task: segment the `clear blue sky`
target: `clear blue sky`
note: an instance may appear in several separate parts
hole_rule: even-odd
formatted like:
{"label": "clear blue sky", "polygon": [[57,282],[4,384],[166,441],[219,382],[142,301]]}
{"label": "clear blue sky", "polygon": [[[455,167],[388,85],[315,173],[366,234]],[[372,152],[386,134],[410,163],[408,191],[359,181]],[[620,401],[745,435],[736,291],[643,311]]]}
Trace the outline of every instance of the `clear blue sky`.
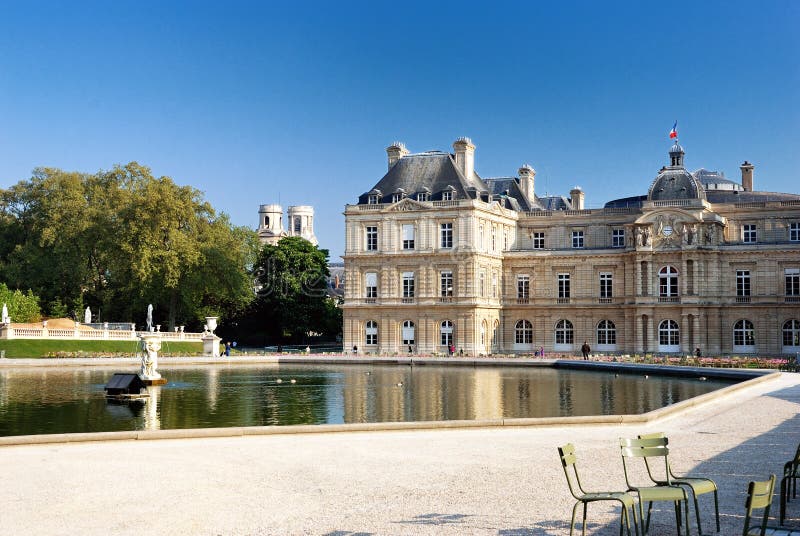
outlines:
{"label": "clear blue sky", "polygon": [[630,2],[290,2],[281,4],[222,2],[3,2],[0,6],[0,188],[28,178],[33,167],[46,166],[90,172],[133,160],[202,191],[216,209],[230,214],[235,223],[255,228],[260,203],[309,204],[316,206],[316,235],[334,258],[344,251],[344,205],[372,187],[386,171],[385,147],[394,140],[404,141],[411,151],[448,150],[458,136],[470,136],[476,145],[476,169],[483,177],[515,175],[520,164],[531,163],[537,170],[537,193],[566,193],[574,184],[584,187],[588,207],[600,206],[609,199],[645,193],[657,170],[667,162],[668,132],[676,118],[688,168],[717,169],[738,180],[741,161],[754,162],[757,190],[800,192],[800,2],[788,1]]}

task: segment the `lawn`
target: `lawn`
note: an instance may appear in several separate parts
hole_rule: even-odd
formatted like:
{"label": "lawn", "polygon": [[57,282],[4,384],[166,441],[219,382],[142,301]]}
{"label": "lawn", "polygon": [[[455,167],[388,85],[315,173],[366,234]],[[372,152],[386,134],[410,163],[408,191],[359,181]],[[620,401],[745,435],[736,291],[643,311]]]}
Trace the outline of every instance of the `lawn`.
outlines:
{"label": "lawn", "polygon": [[[132,356],[136,355],[139,348],[139,342],[134,340],[124,341],[83,340],[21,339],[13,339],[11,340],[0,340],[0,352],[4,352],[6,358],[74,357],[113,357]],[[160,356],[201,354],[202,350],[202,342],[172,341],[162,341]]]}

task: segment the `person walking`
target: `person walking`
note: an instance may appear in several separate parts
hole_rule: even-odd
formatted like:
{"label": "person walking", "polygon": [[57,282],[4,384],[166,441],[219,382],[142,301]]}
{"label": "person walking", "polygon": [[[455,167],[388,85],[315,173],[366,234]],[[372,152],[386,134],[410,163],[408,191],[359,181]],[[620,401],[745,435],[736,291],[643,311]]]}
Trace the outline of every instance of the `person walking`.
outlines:
{"label": "person walking", "polygon": [[581,348],[584,360],[588,360],[591,349],[586,340],[584,342]]}

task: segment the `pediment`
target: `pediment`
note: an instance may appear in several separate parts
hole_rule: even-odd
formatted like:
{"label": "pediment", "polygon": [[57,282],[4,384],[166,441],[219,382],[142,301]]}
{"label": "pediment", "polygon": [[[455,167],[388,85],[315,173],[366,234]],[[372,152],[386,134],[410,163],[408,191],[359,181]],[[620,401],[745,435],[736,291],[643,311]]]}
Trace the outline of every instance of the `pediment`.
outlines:
{"label": "pediment", "polygon": [[386,211],[391,212],[403,212],[410,211],[427,210],[429,207],[420,202],[413,200],[409,198],[404,198],[392,205],[387,208]]}

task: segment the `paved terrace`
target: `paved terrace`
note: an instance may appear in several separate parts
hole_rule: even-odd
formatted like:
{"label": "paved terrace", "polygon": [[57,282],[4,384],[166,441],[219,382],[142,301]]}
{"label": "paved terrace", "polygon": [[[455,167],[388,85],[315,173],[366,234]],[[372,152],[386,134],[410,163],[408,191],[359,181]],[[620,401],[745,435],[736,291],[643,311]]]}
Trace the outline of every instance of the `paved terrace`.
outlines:
{"label": "paved terrace", "polygon": [[[120,441],[8,446],[0,448],[0,534],[42,534],[121,535],[162,534],[179,535],[322,534],[331,536],[428,534],[567,535],[572,504],[555,447],[568,441],[576,444],[587,488],[622,488],[624,484],[617,438],[650,431],[665,431],[670,437],[674,470],[710,476],[720,485],[722,535],[740,534],[747,481],[780,472],[800,441],[800,375],[785,373],[648,425],[593,425],[356,432],[141,441]],[[588,534],[617,534],[617,512],[601,503],[590,506]],[[675,534],[673,510],[657,505],[650,534]],[[713,505],[708,495],[701,497],[706,532],[711,532]],[[788,524],[800,527],[800,499],[789,504]]]}

